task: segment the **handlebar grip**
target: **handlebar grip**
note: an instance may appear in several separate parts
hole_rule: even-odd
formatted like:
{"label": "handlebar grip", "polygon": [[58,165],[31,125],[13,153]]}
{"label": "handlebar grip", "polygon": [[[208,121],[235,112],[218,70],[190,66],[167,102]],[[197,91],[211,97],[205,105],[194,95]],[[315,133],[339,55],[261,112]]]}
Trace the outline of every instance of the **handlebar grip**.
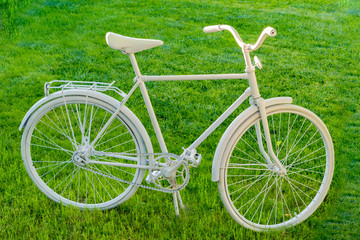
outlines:
{"label": "handlebar grip", "polygon": [[277,31],[273,28],[271,27],[267,27],[262,31],[265,33],[269,36],[274,37],[277,35]]}
{"label": "handlebar grip", "polygon": [[203,28],[203,31],[206,33],[210,33],[215,32],[222,31],[222,28],[221,30],[220,25],[210,25],[212,26],[207,26]]}

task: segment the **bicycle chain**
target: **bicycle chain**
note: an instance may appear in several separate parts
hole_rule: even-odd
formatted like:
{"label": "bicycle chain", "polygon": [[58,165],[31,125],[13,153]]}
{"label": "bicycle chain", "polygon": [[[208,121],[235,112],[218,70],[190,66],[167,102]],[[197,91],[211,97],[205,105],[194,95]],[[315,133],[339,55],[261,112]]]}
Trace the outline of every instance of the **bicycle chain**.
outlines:
{"label": "bicycle chain", "polygon": [[[83,169],[105,177],[107,177],[117,181],[144,188],[157,191],[168,193],[174,193],[179,191],[186,187],[187,183],[188,184],[190,178],[190,174],[189,176],[186,180],[185,184],[179,188],[174,189],[170,190],[163,189],[159,188],[152,187],[144,185],[134,182],[132,182],[112,176],[96,171],[92,169],[87,168],[75,163],[77,166]],[[163,155],[167,155],[170,157],[178,158],[178,156],[174,154],[168,153],[138,153],[140,154],[134,153],[120,153],[121,154],[124,155],[128,155],[147,156]],[[109,152],[106,153],[109,154]]]}

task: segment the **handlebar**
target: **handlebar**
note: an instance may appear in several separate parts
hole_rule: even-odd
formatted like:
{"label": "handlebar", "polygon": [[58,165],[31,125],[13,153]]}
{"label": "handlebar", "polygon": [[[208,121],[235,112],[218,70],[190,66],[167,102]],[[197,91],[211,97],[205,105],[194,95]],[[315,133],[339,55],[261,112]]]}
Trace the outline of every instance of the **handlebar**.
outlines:
{"label": "handlebar", "polygon": [[220,28],[221,25],[210,25],[212,26],[207,26],[203,28],[203,31],[206,33],[210,33],[220,31],[222,31]]}
{"label": "handlebar", "polygon": [[274,28],[270,27],[266,27],[262,32],[260,36],[254,45],[249,45],[245,44],[241,38],[236,30],[232,27],[228,25],[211,25],[213,26],[208,26],[203,28],[204,33],[209,33],[221,31],[225,30],[230,31],[238,44],[243,50],[246,49],[250,51],[254,51],[258,49],[262,44],[263,43],[267,36],[275,37],[277,33],[277,32]]}

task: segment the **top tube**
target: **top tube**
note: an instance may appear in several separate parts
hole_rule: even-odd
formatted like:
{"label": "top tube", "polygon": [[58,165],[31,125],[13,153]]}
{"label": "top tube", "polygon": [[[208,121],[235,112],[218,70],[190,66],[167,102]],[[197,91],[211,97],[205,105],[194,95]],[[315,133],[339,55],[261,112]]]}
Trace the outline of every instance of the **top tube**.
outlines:
{"label": "top tube", "polygon": [[147,81],[173,81],[194,80],[210,80],[231,79],[248,79],[248,75],[247,73],[243,73],[241,74],[213,74],[193,75],[172,75],[152,76],[142,75],[141,77],[142,81],[146,82]]}

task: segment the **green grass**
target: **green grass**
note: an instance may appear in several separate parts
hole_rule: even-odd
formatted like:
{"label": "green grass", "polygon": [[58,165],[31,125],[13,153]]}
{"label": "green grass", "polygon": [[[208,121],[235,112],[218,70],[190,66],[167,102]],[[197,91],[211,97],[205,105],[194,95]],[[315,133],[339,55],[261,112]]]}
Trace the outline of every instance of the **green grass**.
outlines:
{"label": "green grass", "polygon": [[[358,35],[360,28],[360,2],[356,0],[318,0],[293,2],[277,0],[251,1],[71,1],[60,0],[32,1],[0,0],[0,7],[0,114],[0,239],[42,238],[47,239],[173,239],[223,238],[228,239],[355,239],[360,237],[360,157],[358,143],[360,139],[360,118],[359,111],[360,41]],[[325,122],[334,140],[336,166],[333,181],[328,196],[318,210],[305,222],[293,228],[275,233],[255,233],[242,227],[232,220],[222,205],[215,183],[211,182],[211,168],[212,158],[221,135],[236,114],[217,130],[197,149],[203,156],[203,163],[196,169],[191,168],[191,181],[182,193],[183,199],[189,209],[178,218],[174,216],[171,195],[141,189],[128,201],[110,211],[82,211],[54,203],[39,191],[27,175],[21,159],[20,151],[21,133],[18,127],[27,110],[38,100],[43,97],[43,84],[54,79],[98,81],[110,82],[117,79],[116,86],[127,92],[132,86],[133,74],[129,58],[105,45],[105,33],[110,31],[134,37],[160,39],[164,41],[163,46],[137,54],[139,65],[143,74],[182,74],[243,72],[244,65],[240,51],[229,33],[203,34],[202,27],[213,24],[229,24],[236,28],[245,42],[254,43],[263,28],[270,25],[278,30],[277,38],[268,38],[261,49],[256,52],[265,68],[257,74],[262,97],[292,96],[295,104],[311,109]],[[228,80],[224,81],[178,82],[157,82],[147,84],[169,151],[180,154],[182,146],[187,147],[214,120],[222,113],[247,86],[245,81]],[[142,120],[153,140],[156,140],[138,90],[127,106]]]}

